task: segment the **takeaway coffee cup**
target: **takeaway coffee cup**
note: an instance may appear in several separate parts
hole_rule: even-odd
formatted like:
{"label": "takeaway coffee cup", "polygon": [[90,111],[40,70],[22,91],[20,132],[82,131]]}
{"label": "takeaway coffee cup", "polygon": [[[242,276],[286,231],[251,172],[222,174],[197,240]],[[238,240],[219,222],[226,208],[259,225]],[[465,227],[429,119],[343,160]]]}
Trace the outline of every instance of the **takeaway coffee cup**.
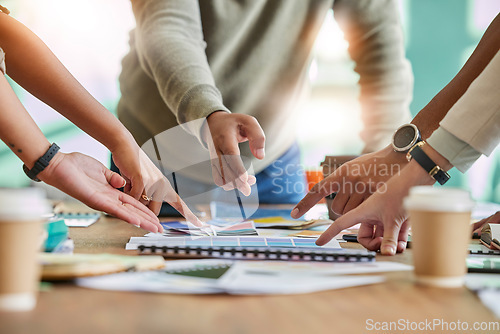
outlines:
{"label": "takeaway coffee cup", "polygon": [[16,189],[0,188],[0,311],[27,311],[33,309],[36,304],[36,293],[38,289],[40,270],[37,258],[37,254],[40,248],[40,240],[42,233],[42,216],[51,211],[42,189],[34,188],[24,188]]}
{"label": "takeaway coffee cup", "polygon": [[459,287],[463,285],[466,269],[466,258],[471,235],[471,226],[470,221],[471,213],[474,203],[467,191],[451,188],[437,188],[429,186],[418,186],[411,189],[408,197],[404,198],[404,206],[408,213],[412,231],[412,248],[416,280],[418,284],[441,287]]}

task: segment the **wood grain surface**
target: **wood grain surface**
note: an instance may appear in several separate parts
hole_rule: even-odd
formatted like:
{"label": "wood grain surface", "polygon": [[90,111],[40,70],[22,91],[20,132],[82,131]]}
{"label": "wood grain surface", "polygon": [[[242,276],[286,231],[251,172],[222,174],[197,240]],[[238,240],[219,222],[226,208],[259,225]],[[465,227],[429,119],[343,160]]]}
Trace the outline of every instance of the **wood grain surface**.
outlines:
{"label": "wood grain surface", "polygon": [[[33,333],[66,333],[70,334],[85,333],[93,334],[108,333],[274,333],[400,333],[404,331],[368,330],[367,323],[408,321],[413,322],[435,321],[462,322],[498,322],[491,312],[483,306],[476,296],[465,288],[453,289],[426,288],[414,284],[412,272],[386,273],[387,282],[380,284],[299,295],[270,296],[186,295],[99,291],[77,287],[68,282],[53,284],[47,292],[40,292],[36,309],[25,313],[0,313],[0,334]],[[131,236],[143,236],[146,232],[117,219],[104,217],[89,228],[70,228],[70,234],[75,243],[75,253],[108,253],[134,255],[136,251],[125,251],[125,244]],[[392,257],[377,256],[377,260],[387,260],[411,264],[411,249]],[[347,243],[342,246],[356,248],[361,246],[354,243]],[[440,329],[434,333],[448,332]],[[466,333],[475,333],[471,329]]]}

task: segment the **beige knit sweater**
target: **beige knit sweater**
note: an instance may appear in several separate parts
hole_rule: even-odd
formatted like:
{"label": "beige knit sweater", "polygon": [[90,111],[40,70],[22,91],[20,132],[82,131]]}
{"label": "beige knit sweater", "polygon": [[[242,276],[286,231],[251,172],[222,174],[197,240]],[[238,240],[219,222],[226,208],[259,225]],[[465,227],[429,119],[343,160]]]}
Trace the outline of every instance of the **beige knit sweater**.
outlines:
{"label": "beige knit sweater", "polygon": [[[365,151],[376,150],[388,144],[393,131],[411,118],[408,110],[412,88],[412,76],[410,66],[404,56],[404,48],[396,1],[384,0],[268,0],[132,0],[132,6],[137,25],[130,35],[130,52],[123,60],[123,68],[120,78],[122,96],[118,106],[118,116],[141,146],[153,137],[177,125],[205,117],[217,110],[246,114],[256,117],[266,134],[266,158],[261,161],[253,159],[254,172],[261,171],[287,150],[296,139],[297,101],[304,86],[313,43],[328,11],[331,7],[349,43],[349,52],[356,64],[355,71],[360,74],[360,97],[364,127],[361,136],[366,144]],[[162,161],[175,161],[182,167],[199,162],[202,156],[208,157],[206,150],[199,142],[201,121],[185,124],[186,135],[180,139],[179,133],[162,143]]]}

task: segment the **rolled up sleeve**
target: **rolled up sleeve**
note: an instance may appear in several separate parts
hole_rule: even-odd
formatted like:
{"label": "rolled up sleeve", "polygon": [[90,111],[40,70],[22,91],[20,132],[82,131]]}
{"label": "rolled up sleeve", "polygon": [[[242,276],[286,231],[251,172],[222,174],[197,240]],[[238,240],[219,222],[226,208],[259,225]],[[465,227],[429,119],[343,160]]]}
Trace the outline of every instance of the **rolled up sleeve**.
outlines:
{"label": "rolled up sleeve", "polygon": [[5,76],[6,71],[5,62],[5,55],[4,51],[0,48],[0,70]]}
{"label": "rolled up sleeve", "polygon": [[465,93],[455,104],[440,123],[440,127],[428,138],[428,143],[460,170],[464,172],[483,154],[489,156],[500,142],[500,97],[498,93],[500,89],[500,51],[495,56],[476,79],[472,83]]}

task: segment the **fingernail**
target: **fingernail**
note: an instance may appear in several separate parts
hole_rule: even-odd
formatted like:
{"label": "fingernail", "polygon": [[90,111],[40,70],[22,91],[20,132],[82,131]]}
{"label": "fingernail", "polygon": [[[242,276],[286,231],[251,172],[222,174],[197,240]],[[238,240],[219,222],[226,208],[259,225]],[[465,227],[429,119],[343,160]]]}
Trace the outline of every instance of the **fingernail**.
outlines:
{"label": "fingernail", "polygon": [[247,184],[245,184],[240,190],[243,195],[247,197],[251,194],[251,189],[249,185]]}
{"label": "fingernail", "polygon": [[400,241],[398,244],[400,250],[403,251],[406,249],[407,243],[403,241]]}
{"label": "fingernail", "polygon": [[265,150],[262,148],[256,150],[256,154],[258,158],[263,159],[265,156]]}
{"label": "fingernail", "polygon": [[121,188],[125,187],[125,186],[127,183],[125,179],[123,181],[123,186],[122,184]]}
{"label": "fingernail", "polygon": [[394,255],[395,251],[393,246],[389,245],[383,245],[381,249],[381,253],[384,255]]}
{"label": "fingernail", "polygon": [[298,208],[294,208],[291,213],[291,217],[294,218],[298,218],[299,209]]}

